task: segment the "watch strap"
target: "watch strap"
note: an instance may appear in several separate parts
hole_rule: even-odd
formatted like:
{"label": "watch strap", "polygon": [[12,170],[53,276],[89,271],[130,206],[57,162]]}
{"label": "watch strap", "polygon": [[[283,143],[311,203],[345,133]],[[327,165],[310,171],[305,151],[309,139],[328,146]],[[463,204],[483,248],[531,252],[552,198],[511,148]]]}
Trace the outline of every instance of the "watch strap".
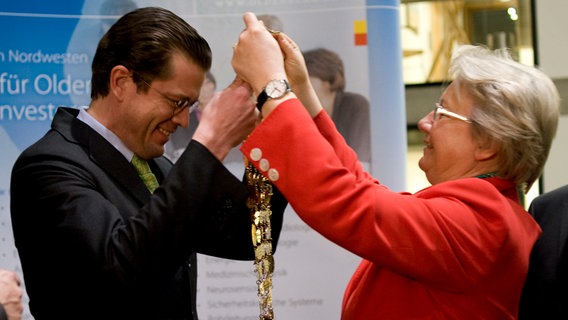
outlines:
{"label": "watch strap", "polygon": [[263,89],[259,95],[258,94],[256,106],[259,111],[261,112],[263,106],[268,99],[268,96],[265,90]]}
{"label": "watch strap", "polygon": [[[290,85],[286,79],[274,79],[269,81],[267,85],[261,91],[257,98],[257,102],[256,106],[259,111],[262,111],[262,108],[266,101],[271,98],[276,99],[283,97],[286,93],[291,91]],[[279,93],[273,96],[274,92],[273,89],[277,86],[284,86],[283,88],[279,88]]]}

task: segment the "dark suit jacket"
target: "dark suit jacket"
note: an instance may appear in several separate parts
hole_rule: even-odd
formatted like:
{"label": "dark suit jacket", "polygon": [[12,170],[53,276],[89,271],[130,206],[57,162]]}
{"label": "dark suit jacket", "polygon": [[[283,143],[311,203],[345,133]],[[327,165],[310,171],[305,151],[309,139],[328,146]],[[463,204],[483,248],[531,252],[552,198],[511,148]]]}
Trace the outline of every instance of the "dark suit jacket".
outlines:
{"label": "dark suit jacket", "polygon": [[[175,166],[162,157],[149,162],[161,185],[152,196],[128,161],[100,135],[76,118],[78,110],[59,108],[52,124],[52,128],[43,138],[23,152],[14,165],[11,183],[11,214],[16,246],[22,263],[25,284],[30,300],[30,308],[35,319],[195,319],[195,252],[233,259],[254,259],[250,230],[249,210],[246,206],[247,187],[236,178],[202,145],[193,140]],[[276,244],[281,226],[285,202],[276,189],[273,204],[273,236]]]}
{"label": "dark suit jacket", "polygon": [[8,320],[7,315],[4,308],[2,304],[0,304],[0,320]]}
{"label": "dark suit jacket", "polygon": [[532,250],[527,279],[523,291],[520,307],[519,319],[523,320],[530,319],[540,320],[563,319],[568,319],[568,189],[568,185],[544,194],[534,199],[530,206],[529,211],[542,228],[542,234]]}

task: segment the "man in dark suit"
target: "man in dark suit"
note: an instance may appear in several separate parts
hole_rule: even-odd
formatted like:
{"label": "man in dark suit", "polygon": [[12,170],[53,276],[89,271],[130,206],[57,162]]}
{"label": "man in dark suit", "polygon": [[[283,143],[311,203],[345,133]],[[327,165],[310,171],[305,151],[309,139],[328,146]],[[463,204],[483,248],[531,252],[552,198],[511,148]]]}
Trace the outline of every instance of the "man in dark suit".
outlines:
{"label": "man in dark suit", "polygon": [[542,228],[542,234],[535,244],[532,251],[529,266],[529,270],[523,291],[520,307],[519,319],[524,320],[545,320],[568,319],[568,192],[568,185],[541,195],[534,199],[530,206],[529,211]]}
{"label": "man in dark suit", "polygon": [[[185,21],[169,11],[158,8],[141,8],[126,14],[113,25],[99,43],[92,65],[92,101],[88,109],[59,108],[53,120],[51,130],[37,142],[22,153],[14,165],[11,183],[11,212],[15,241],[21,261],[32,314],[36,320],[49,319],[197,319],[195,302],[196,252],[234,259],[254,259],[250,227],[250,214],[246,205],[248,187],[228,171],[221,162],[228,152],[250,133],[257,119],[255,107],[249,100],[250,87],[236,80],[209,104],[190,143],[175,165],[162,156],[165,143],[178,126],[188,126],[188,107],[197,100],[204,77],[211,65],[211,51],[206,41]],[[273,238],[277,243],[285,202],[275,189],[273,199]],[[152,172],[139,176],[130,159],[149,163]],[[157,190],[144,184],[146,177],[159,183]]]}

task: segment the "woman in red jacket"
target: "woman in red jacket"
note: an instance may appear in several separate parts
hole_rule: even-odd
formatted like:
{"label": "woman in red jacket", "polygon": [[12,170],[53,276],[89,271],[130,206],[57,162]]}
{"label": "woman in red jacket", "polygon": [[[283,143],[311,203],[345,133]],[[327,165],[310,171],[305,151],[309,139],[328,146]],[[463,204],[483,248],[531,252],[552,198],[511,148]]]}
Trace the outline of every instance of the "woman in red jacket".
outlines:
{"label": "woman in red jacket", "polygon": [[[521,290],[528,270],[529,253],[541,230],[520,203],[519,193],[527,190],[540,174],[547,157],[557,124],[559,111],[559,97],[553,82],[540,71],[513,61],[505,54],[473,46],[461,46],[453,57],[451,71],[455,77],[431,112],[419,121],[419,127],[424,133],[424,152],[419,164],[432,186],[413,194],[393,192],[362,170],[355,154],[347,145],[320,104],[311,86],[299,49],[286,35],[271,36],[251,12],[244,15],[246,27],[234,48],[233,66],[239,77],[249,83],[257,95],[263,120],[242,145],[242,152],[284,195],[302,219],[325,237],[362,258],[345,292],[341,318],[345,320],[382,319],[516,319]],[[290,81],[293,92],[288,91],[284,80]]]}

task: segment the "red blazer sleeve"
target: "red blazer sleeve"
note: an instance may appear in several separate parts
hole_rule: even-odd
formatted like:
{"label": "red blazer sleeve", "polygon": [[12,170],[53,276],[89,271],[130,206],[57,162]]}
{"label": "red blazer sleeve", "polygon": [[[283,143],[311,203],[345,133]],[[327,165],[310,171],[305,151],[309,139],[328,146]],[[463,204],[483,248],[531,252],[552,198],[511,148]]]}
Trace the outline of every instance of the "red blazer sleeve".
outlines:
{"label": "red blazer sleeve", "polygon": [[[362,170],[354,153],[336,131],[333,124],[323,112],[312,119],[297,99],[284,101],[260,124],[243,144],[240,151],[269,178],[285,196],[298,215],[311,227],[330,240],[367,260],[396,273],[456,290],[475,282],[497,258],[504,243],[512,237],[520,242],[519,246],[531,246],[537,234],[532,221],[517,218],[522,214],[528,216],[520,206],[503,195],[499,189],[484,179],[465,179],[435,186],[414,195],[391,191]],[[504,187],[515,187],[505,182]]]}

